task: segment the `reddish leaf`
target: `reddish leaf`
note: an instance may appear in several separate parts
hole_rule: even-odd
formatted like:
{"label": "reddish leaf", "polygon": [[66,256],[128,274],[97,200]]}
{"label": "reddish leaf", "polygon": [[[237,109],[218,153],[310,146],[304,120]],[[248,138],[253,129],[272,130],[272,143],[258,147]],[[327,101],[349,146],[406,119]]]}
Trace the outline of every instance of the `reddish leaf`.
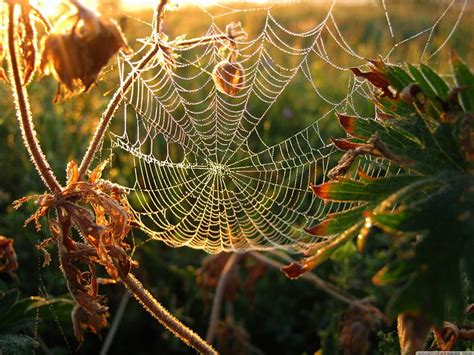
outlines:
{"label": "reddish leaf", "polygon": [[310,270],[312,268],[308,265],[303,263],[296,262],[294,262],[286,266],[281,269],[284,274],[289,278],[291,279],[295,279],[299,277],[304,273]]}
{"label": "reddish leaf", "polygon": [[349,141],[351,140],[343,139],[331,138],[332,143],[339,149],[345,151],[350,150],[354,150],[364,145],[365,144],[356,143]]}
{"label": "reddish leaf", "polygon": [[368,72],[363,72],[357,68],[351,68],[351,71],[358,77],[366,79],[376,87],[380,89],[381,93],[380,94],[381,97],[385,97],[394,98],[395,96],[390,87],[390,83],[387,77],[375,66],[373,66],[373,70]]}
{"label": "reddish leaf", "polygon": [[[342,114],[337,114],[340,123],[344,130],[349,134],[353,136],[357,136],[354,133],[357,122],[357,117],[344,115]],[[365,136],[358,136],[360,138],[368,138]]]}
{"label": "reddish leaf", "polygon": [[359,167],[357,171],[357,175],[363,180],[370,181],[372,181],[376,179],[376,177],[371,176],[366,173],[363,169]]}
{"label": "reddish leaf", "polygon": [[13,240],[9,238],[3,237],[5,236],[0,236],[0,272],[10,272],[18,270],[18,264],[17,257],[15,251],[13,247]]}
{"label": "reddish leaf", "polygon": [[327,231],[331,225],[334,221],[333,219],[329,218],[326,219],[320,223],[314,226],[309,228],[305,228],[305,231],[310,234],[318,236],[327,235]]}
{"label": "reddish leaf", "polygon": [[326,200],[330,199],[331,193],[331,186],[333,186],[334,182],[329,182],[318,185],[316,185],[310,184],[310,187],[315,195],[322,199]]}

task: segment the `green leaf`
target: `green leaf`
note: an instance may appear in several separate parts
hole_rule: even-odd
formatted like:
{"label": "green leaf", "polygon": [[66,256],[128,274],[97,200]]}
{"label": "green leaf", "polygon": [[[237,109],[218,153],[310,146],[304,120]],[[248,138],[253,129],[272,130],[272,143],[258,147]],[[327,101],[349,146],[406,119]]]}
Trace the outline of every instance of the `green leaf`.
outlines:
{"label": "green leaf", "polygon": [[21,355],[30,354],[34,353],[34,349],[39,348],[39,343],[31,337],[27,335],[19,334],[0,334],[0,354],[11,355]]}
{"label": "green leaf", "polygon": [[387,70],[387,76],[389,77],[391,85],[398,91],[402,90],[407,86],[414,82],[414,80],[399,66],[389,65],[391,66],[386,66]]}
{"label": "green leaf", "polygon": [[336,201],[376,201],[380,200],[401,188],[418,180],[419,176],[405,175],[399,175],[395,176],[392,176],[370,180],[360,181],[345,178],[341,178],[338,180],[332,181],[316,186],[312,186],[314,193],[319,197],[325,200]]}
{"label": "green leaf", "polygon": [[437,96],[432,87],[419,70],[414,66],[410,64],[407,64],[408,68],[411,74],[414,78],[416,82],[427,96],[429,98],[432,100],[435,100]]}
{"label": "green leaf", "polygon": [[474,76],[466,64],[462,62],[460,58],[453,52],[451,56],[451,65],[453,70],[455,83],[458,87],[462,87],[463,89],[460,94],[463,107],[466,112],[474,112]]}
{"label": "green leaf", "polygon": [[18,298],[18,290],[11,290],[7,292],[0,296],[0,322],[2,321],[9,312],[16,302]]}
{"label": "green leaf", "polygon": [[325,220],[318,224],[306,230],[310,234],[321,236],[328,236],[343,232],[352,226],[357,223],[362,219],[364,219],[363,212],[371,209],[376,205],[372,204],[362,204],[364,205],[353,208],[337,213],[329,214]]}
{"label": "green leaf", "polygon": [[420,64],[420,69],[423,75],[432,87],[436,94],[436,95],[442,99],[446,99],[448,95],[449,89],[449,88],[445,81],[428,66],[424,64]]}

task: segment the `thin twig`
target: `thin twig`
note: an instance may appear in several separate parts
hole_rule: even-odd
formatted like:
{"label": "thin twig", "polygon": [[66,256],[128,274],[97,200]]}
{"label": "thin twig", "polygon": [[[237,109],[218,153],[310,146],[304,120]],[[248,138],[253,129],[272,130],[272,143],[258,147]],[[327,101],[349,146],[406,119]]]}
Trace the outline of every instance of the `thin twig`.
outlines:
{"label": "thin twig", "polygon": [[112,345],[113,341],[124,313],[127,305],[130,298],[130,293],[127,291],[125,291],[122,297],[109,330],[106,337],[102,347],[100,351],[100,355],[107,355],[111,345]]}
{"label": "thin twig", "polygon": [[[316,275],[312,273],[305,273],[299,277],[308,281],[323,291],[337,299],[345,303],[350,304],[358,300],[357,298],[339,289],[333,285],[323,280]],[[257,260],[266,265],[275,268],[279,270],[286,265],[284,264],[270,258],[269,258],[262,254],[257,252],[250,252],[249,254]]]}
{"label": "thin twig", "polygon": [[113,116],[128,90],[136,78],[149,62],[154,58],[161,48],[161,44],[159,40],[165,8],[168,0],[160,0],[156,10],[155,24],[153,34],[157,39],[151,49],[133,70],[129,73],[127,77],[116,92],[102,115],[93,137],[81,162],[79,169],[79,178],[81,179],[88,169],[97,150],[101,142]]}
{"label": "thin twig", "polygon": [[35,166],[38,173],[46,185],[53,193],[57,193],[61,191],[61,187],[52,170],[40,146],[34,126],[27,93],[23,85],[20,73],[20,68],[17,56],[17,51],[15,37],[16,28],[14,12],[15,6],[15,2],[9,2],[8,19],[9,19],[8,28],[9,63],[11,86],[16,106],[17,117],[21,130],[24,143]]}
{"label": "thin twig", "polygon": [[97,149],[102,141],[105,133],[115,112],[122,101],[124,96],[138,75],[155,56],[158,52],[160,48],[159,44],[155,44],[140,62],[136,68],[130,72],[123,83],[115,93],[112,99],[109,103],[100,120],[93,137],[81,162],[79,169],[79,177],[82,178],[88,169],[97,150]]}
{"label": "thin twig", "polygon": [[229,277],[233,269],[243,254],[234,253],[230,256],[225,265],[220,275],[215,294],[213,301],[209,323],[208,328],[206,335],[206,341],[211,344],[212,344],[215,335],[215,331],[219,320],[219,316],[223,298]]}
{"label": "thin twig", "polygon": [[122,276],[121,280],[134,296],[143,306],[147,311],[170,331],[188,345],[203,354],[217,354],[217,352],[197,334],[181,322],[175,317],[153,297],[150,292],[146,290],[139,280],[133,275],[130,273],[125,276]]}

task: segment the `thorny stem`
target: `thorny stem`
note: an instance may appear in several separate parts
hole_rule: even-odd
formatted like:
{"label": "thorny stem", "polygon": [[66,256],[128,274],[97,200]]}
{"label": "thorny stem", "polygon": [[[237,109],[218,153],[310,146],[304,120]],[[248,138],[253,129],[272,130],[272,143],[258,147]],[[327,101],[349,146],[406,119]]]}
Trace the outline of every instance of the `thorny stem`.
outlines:
{"label": "thorny stem", "polygon": [[54,174],[42,150],[38,140],[31,114],[27,93],[22,83],[17,55],[17,51],[15,37],[15,31],[16,27],[14,14],[15,4],[10,1],[8,13],[8,36],[10,77],[12,82],[12,89],[15,102],[18,121],[21,128],[22,136],[24,143],[35,166],[38,173],[46,185],[53,193],[57,193],[61,191],[61,187]]}
{"label": "thorny stem", "polygon": [[175,317],[154,298],[149,291],[147,291],[138,279],[130,273],[125,276],[122,276],[121,280],[134,296],[145,308],[149,313],[166,327],[170,331],[188,345],[203,354],[218,354],[215,350],[198,335],[182,323]]}
{"label": "thorny stem", "polygon": [[219,315],[223,298],[229,277],[235,266],[243,254],[233,253],[229,258],[226,263],[220,275],[215,294],[213,301],[209,323],[207,332],[206,337],[206,341],[211,344],[214,340],[215,332],[219,318]]}

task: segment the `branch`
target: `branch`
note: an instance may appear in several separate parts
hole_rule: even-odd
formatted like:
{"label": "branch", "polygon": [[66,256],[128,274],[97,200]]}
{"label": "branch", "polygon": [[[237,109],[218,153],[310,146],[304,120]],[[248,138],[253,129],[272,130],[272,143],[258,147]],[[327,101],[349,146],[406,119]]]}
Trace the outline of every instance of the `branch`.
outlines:
{"label": "branch", "polygon": [[27,92],[22,83],[19,64],[17,56],[17,51],[15,37],[16,28],[14,11],[15,9],[15,2],[9,2],[8,15],[8,35],[9,57],[9,71],[13,95],[16,106],[17,118],[21,129],[23,142],[26,147],[38,173],[47,187],[54,193],[61,192],[61,187],[54,174],[43,152],[38,140],[31,113]]}
{"label": "branch", "polygon": [[206,341],[211,344],[214,340],[215,332],[219,319],[219,315],[222,303],[223,298],[229,277],[232,271],[239,260],[243,254],[233,253],[229,258],[226,263],[220,275],[215,294],[213,301],[209,323],[207,332],[206,337]]}
{"label": "branch", "polygon": [[[323,280],[316,275],[312,273],[304,273],[299,277],[308,281],[323,291],[337,299],[345,303],[350,304],[360,300],[355,297],[339,289],[333,285]],[[284,264],[267,257],[261,253],[255,252],[248,253],[257,260],[262,263],[268,266],[281,270],[281,268],[285,266]],[[363,307],[363,305],[360,306]]]}
{"label": "branch", "polygon": [[130,273],[121,277],[121,280],[134,296],[151,315],[176,336],[188,345],[203,354],[217,354],[217,352],[197,334],[192,331],[192,330],[182,323],[157,301],[149,291],[147,291],[138,279]]}

